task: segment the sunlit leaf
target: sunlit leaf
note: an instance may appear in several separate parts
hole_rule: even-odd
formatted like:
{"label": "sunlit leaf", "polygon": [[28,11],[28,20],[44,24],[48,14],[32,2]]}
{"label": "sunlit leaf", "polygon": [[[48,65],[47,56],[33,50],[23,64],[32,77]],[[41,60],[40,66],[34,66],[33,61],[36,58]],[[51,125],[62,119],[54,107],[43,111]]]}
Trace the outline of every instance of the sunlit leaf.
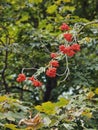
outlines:
{"label": "sunlit leaf", "polygon": [[8,128],[12,130],[19,130],[15,127],[17,126],[13,124],[5,124],[5,128]]}
{"label": "sunlit leaf", "polygon": [[47,8],[47,13],[51,14],[55,12],[57,8],[57,6],[56,5],[52,5]]}
{"label": "sunlit leaf", "polygon": [[94,92],[90,91],[91,92],[87,93],[87,99],[92,99],[94,96],[95,95]]}
{"label": "sunlit leaf", "polygon": [[92,112],[86,110],[82,112],[82,115],[88,117],[88,118],[92,118]]}
{"label": "sunlit leaf", "polygon": [[62,107],[66,106],[69,102],[69,100],[64,98],[60,98],[58,102],[56,104],[57,106]]}
{"label": "sunlit leaf", "polygon": [[30,2],[32,2],[36,4],[38,4],[42,2],[44,0],[30,0]]}
{"label": "sunlit leaf", "polygon": [[7,100],[7,97],[5,96],[0,96],[0,102],[3,102]]}
{"label": "sunlit leaf", "polygon": [[63,2],[67,2],[65,3],[70,2],[73,0],[63,0]]}
{"label": "sunlit leaf", "polygon": [[98,88],[95,89],[95,94],[98,94]]}
{"label": "sunlit leaf", "polygon": [[56,112],[55,108],[55,104],[49,101],[48,102],[42,103],[41,107],[40,105],[36,106],[35,105],[35,109],[36,109],[41,112],[43,112],[50,115],[53,114],[57,113]]}

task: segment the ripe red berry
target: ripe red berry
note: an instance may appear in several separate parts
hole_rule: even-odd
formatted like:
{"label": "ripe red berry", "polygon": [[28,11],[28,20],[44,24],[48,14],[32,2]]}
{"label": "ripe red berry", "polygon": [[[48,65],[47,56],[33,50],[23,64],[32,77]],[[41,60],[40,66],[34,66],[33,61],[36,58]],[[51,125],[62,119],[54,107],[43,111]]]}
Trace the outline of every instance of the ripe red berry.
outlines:
{"label": "ripe red berry", "polygon": [[27,79],[26,78],[25,74],[19,74],[17,79],[15,80],[18,82],[22,82]]}
{"label": "ripe red berry", "polygon": [[59,62],[56,60],[52,60],[52,62],[51,60],[49,64],[53,67],[59,67]]}
{"label": "ripe red berry", "polygon": [[71,42],[72,40],[72,36],[73,38],[72,34],[68,33],[66,33],[65,32],[64,37],[68,42]]}
{"label": "ripe red berry", "polygon": [[51,53],[50,56],[51,58],[55,58],[59,55],[56,53]]}
{"label": "ripe red berry", "polygon": [[71,28],[65,23],[63,23],[60,27],[61,30],[63,31],[67,31]]}
{"label": "ripe red berry", "polygon": [[71,46],[72,50],[76,51],[80,51],[80,45],[76,43],[72,45]]}
{"label": "ripe red berry", "polygon": [[46,72],[46,75],[52,78],[55,77],[56,77],[56,70],[58,70],[54,67],[50,68],[48,68]]}

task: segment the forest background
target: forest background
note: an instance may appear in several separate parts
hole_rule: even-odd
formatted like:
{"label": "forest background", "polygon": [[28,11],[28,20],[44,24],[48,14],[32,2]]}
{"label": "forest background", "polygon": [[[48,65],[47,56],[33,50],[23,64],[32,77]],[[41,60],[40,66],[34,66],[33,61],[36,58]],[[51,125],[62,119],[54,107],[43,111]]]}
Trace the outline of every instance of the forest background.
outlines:
{"label": "forest background", "polygon": [[[57,130],[61,129],[68,130],[97,130],[98,128],[97,122],[98,118],[98,63],[98,0],[32,0],[0,0],[0,124],[1,130],[7,129],[16,130],[42,129]],[[46,67],[51,59],[50,54],[53,52],[57,52],[59,47],[64,41],[61,34],[64,32],[60,28],[63,22],[70,26],[71,33],[77,37],[77,42],[80,46],[80,51],[72,57],[68,57],[68,60],[61,57],[58,60],[60,61],[60,65],[58,69],[58,74],[55,78],[51,78],[45,75]],[[31,77],[33,75],[42,82],[42,87],[35,87],[28,81],[20,82],[22,83],[16,81],[18,76],[20,73],[24,73],[27,77]],[[67,66],[71,73],[64,73]],[[31,123],[29,126],[25,119],[25,117]],[[41,113],[37,117],[37,121],[35,118],[37,113]],[[18,122],[23,118],[22,123]],[[33,118],[33,121],[29,120]]]}

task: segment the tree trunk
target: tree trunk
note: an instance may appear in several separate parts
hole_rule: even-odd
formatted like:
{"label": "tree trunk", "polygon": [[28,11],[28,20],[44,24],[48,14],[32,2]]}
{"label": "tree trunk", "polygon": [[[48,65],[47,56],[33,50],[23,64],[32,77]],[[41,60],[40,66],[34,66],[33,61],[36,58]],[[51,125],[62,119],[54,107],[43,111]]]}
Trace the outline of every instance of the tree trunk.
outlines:
{"label": "tree trunk", "polygon": [[51,100],[51,93],[53,89],[57,86],[57,78],[52,78],[46,77],[47,82],[46,83],[46,91],[44,95],[44,100],[43,98],[44,102]]}
{"label": "tree trunk", "polygon": [[8,85],[6,81],[6,77],[5,74],[8,64],[8,50],[6,50],[5,54],[4,67],[1,74],[2,78],[2,82],[5,88],[6,93],[8,93],[9,92]]}

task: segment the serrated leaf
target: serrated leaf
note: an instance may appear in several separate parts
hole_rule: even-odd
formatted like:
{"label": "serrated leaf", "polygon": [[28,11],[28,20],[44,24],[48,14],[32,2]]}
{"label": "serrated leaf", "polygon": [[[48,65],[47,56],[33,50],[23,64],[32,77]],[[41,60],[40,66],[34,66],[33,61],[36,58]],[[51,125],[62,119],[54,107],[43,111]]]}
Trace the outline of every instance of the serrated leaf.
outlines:
{"label": "serrated leaf", "polygon": [[42,103],[42,105],[35,106],[35,109],[39,110],[37,111],[43,112],[49,115],[54,114],[56,113],[55,104],[49,101],[48,102]]}

